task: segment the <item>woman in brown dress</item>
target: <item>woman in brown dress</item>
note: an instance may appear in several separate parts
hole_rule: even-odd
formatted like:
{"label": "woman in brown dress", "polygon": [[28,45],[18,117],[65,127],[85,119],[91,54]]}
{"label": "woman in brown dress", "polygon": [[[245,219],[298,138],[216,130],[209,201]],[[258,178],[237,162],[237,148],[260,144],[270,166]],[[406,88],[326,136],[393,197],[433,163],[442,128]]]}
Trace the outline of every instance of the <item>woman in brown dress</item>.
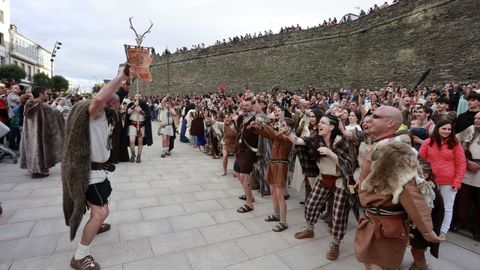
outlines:
{"label": "woman in brown dress", "polygon": [[222,165],[223,163],[223,172],[224,170],[223,176],[227,175],[228,157],[229,154],[235,154],[237,149],[236,140],[237,129],[236,128],[235,123],[232,119],[232,115],[230,114],[226,114],[224,120],[223,134],[224,134],[223,138],[221,142],[222,146],[223,160]]}
{"label": "woman in brown dress", "polygon": [[272,230],[275,232],[280,232],[288,228],[288,225],[286,220],[287,210],[287,205],[284,197],[287,181],[289,165],[288,160],[293,144],[288,137],[294,127],[295,123],[293,119],[287,118],[288,119],[278,121],[279,130],[275,131],[269,124],[260,124],[256,122],[252,122],[248,128],[254,127],[258,134],[272,141],[272,145],[269,163],[265,179],[269,184],[272,200],[274,210],[274,214],[266,217],[264,221],[271,222],[280,222]]}

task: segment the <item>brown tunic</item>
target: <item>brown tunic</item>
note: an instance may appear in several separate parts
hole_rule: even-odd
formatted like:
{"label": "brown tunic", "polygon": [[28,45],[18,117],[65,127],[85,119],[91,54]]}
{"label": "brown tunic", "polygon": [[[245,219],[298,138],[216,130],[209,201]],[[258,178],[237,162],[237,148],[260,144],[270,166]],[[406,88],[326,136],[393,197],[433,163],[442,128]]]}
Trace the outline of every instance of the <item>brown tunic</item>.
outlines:
{"label": "brown tunic", "polygon": [[254,163],[257,161],[257,157],[256,153],[251,148],[258,148],[258,135],[255,129],[249,129],[245,128],[252,122],[256,120],[254,116],[245,123],[243,121],[244,116],[240,115],[237,119],[237,126],[239,133],[237,136],[238,146],[238,150],[235,157],[234,170],[241,173],[248,174],[252,173]]}
{"label": "brown tunic", "polygon": [[236,139],[237,133],[235,127],[232,128],[230,125],[225,124],[224,127],[224,136],[222,142],[225,146],[228,152],[233,154],[237,152]]}
{"label": "brown tunic", "polygon": [[292,144],[286,135],[280,132],[275,131],[268,125],[264,124],[259,126],[254,126],[258,134],[272,141],[272,147],[271,151],[269,164],[266,175],[266,181],[271,185],[278,186],[282,188],[286,186],[287,179],[289,166],[288,161],[289,156],[292,149]]}
{"label": "brown tunic", "polygon": [[[374,230],[375,226],[371,220],[367,217],[362,217],[357,228],[355,236],[355,251],[357,260],[364,263],[374,264],[395,269],[399,269],[403,259],[408,242],[408,240],[388,238],[376,239]],[[404,185],[404,189],[399,198],[399,204],[392,204],[392,195],[383,195],[377,194],[372,191],[359,190],[359,196],[361,205],[367,208],[374,207],[384,209],[404,210],[410,219],[422,233],[430,232],[433,228],[430,212],[424,199],[417,187],[413,178],[411,181]],[[371,152],[365,157],[360,177],[362,182],[371,171]],[[405,226],[406,230],[410,227]]]}

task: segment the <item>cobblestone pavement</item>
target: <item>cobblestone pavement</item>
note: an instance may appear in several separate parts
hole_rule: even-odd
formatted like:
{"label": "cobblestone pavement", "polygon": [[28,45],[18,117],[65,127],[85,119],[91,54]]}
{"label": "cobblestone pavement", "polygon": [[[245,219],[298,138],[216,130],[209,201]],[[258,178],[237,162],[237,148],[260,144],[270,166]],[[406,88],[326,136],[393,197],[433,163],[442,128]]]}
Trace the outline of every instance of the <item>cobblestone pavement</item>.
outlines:
{"label": "cobblestone pavement", "polygon": [[[234,211],[243,203],[237,198],[243,191],[236,179],[232,175],[221,177],[221,162],[194,150],[186,144],[177,142],[171,157],[161,158],[160,140],[156,136],[154,145],[145,149],[141,164],[131,163],[121,163],[110,177],[114,190],[110,201],[111,213],[108,220],[112,225],[111,231],[100,235],[93,241],[92,254],[102,267],[109,270],[176,269],[210,270],[215,269],[292,269],[296,270],[309,269],[364,269],[355,259],[353,252],[354,220],[351,215],[348,233],[340,249],[340,258],[334,262],[328,261],[325,257],[330,239],[327,225],[321,221],[315,228],[315,238],[307,240],[296,240],[292,235],[304,224],[303,207],[299,203],[303,194],[290,190],[291,197],[288,201],[288,219],[290,228],[278,234],[271,230],[273,225],[262,221],[272,210],[269,198],[261,198],[257,193],[254,212],[241,214]],[[0,218],[0,270],[61,269],[70,269],[69,262],[78,244],[78,237],[70,243],[63,217],[60,166],[53,168],[49,177],[42,179],[31,179],[25,170],[21,170],[7,158],[0,163],[0,198],[4,211]],[[428,261],[432,269],[478,269],[479,243],[459,234],[450,233],[448,242],[442,244],[439,260],[428,256]],[[407,269],[412,260],[408,251],[401,269]],[[230,169],[234,163],[231,157],[229,164]]]}

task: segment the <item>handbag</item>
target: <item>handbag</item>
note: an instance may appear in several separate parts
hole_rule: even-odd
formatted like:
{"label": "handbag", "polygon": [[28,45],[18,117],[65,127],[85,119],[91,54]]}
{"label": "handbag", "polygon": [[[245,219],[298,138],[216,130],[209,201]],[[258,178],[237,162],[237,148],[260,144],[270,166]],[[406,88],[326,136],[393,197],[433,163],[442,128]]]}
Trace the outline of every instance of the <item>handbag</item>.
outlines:
{"label": "handbag", "polygon": [[369,213],[366,215],[371,219],[375,226],[375,238],[378,240],[386,238],[405,240],[409,240],[409,235],[407,230],[407,226],[405,224],[406,219],[406,215],[404,214],[389,216],[374,215]]}

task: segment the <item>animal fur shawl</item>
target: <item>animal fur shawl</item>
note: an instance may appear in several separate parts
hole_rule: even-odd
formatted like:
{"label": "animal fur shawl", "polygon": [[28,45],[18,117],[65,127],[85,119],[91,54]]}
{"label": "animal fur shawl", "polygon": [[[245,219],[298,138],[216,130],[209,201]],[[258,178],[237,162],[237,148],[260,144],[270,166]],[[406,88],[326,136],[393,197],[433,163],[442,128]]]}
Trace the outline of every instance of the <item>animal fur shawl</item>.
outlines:
{"label": "animal fur shawl", "polygon": [[417,157],[417,152],[409,144],[398,140],[387,140],[381,141],[374,145],[371,158],[372,162],[370,174],[366,178],[361,185],[361,189],[384,195],[393,195],[392,204],[398,204],[400,195],[403,191],[403,186],[412,179],[415,179],[417,186],[425,199],[429,208],[433,208],[433,201],[435,197],[432,187],[423,178],[423,173]]}
{"label": "animal fur shawl", "polygon": [[30,100],[25,104],[24,113],[24,130],[21,141],[21,149],[20,168],[27,169],[31,173],[41,173],[54,166],[62,160],[62,153],[65,121],[61,113],[56,109],[43,102],[35,100]]}
{"label": "animal fur shawl", "polygon": [[88,110],[91,101],[85,101],[76,104],[72,109],[68,118],[65,131],[64,152],[62,164],[62,171],[61,175],[62,179],[63,195],[63,208],[66,225],[70,227],[70,240],[74,239],[78,228],[86,211],[86,205],[85,196],[89,183],[91,153],[90,136],[90,118]]}

